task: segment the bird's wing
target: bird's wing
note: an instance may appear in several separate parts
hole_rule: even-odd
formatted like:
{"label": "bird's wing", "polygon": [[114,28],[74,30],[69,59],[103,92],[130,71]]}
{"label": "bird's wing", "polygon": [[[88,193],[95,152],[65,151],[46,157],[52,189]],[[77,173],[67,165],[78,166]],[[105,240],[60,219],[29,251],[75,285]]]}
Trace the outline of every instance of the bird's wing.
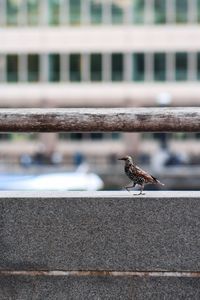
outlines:
{"label": "bird's wing", "polygon": [[136,175],[143,177],[146,181],[151,182],[152,182],[156,181],[154,177],[149,174],[148,173],[137,166],[135,166],[136,170]]}

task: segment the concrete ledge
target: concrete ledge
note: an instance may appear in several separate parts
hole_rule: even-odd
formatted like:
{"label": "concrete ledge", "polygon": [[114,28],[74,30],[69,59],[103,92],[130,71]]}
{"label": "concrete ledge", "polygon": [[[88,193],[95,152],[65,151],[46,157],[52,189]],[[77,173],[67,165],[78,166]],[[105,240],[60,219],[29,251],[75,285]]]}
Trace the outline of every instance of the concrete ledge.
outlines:
{"label": "concrete ledge", "polygon": [[67,191],[63,190],[59,191],[54,191],[49,188],[49,191],[5,191],[0,191],[0,198],[25,199],[23,198],[31,199],[36,198],[40,199],[47,198],[63,198],[67,199],[76,198],[78,199],[83,198],[96,198],[105,199],[112,198],[117,199],[121,198],[126,199],[134,198],[135,199],[140,198],[144,199],[153,198],[174,198],[178,199],[187,198],[200,198],[200,191],[146,191],[146,195],[139,196],[133,195],[138,192],[133,190],[129,193],[125,191],[75,191],[77,192],[71,191]]}
{"label": "concrete ledge", "polygon": [[76,193],[70,192],[39,192],[35,193],[23,192],[0,192],[0,270],[83,270],[128,271],[173,271],[200,272],[200,241],[199,237],[200,219],[200,192],[147,192],[145,196],[133,196],[125,192],[98,192],[92,193],[80,192]]}

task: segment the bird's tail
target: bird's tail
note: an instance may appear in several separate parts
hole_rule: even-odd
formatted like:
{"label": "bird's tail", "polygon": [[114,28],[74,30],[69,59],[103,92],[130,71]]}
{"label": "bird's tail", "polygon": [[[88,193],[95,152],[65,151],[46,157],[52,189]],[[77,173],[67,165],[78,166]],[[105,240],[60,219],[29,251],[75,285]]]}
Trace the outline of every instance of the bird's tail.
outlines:
{"label": "bird's tail", "polygon": [[160,182],[159,180],[151,175],[154,180],[156,184],[158,184],[162,186],[166,185],[165,184]]}

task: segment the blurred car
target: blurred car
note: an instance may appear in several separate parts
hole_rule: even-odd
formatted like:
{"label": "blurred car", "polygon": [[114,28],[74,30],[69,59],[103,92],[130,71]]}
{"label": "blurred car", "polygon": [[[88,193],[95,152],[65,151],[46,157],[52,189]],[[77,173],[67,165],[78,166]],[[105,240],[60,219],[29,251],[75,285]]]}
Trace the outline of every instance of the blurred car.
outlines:
{"label": "blurred car", "polygon": [[95,173],[73,172],[66,173],[58,173],[35,175],[31,175],[9,174],[0,174],[0,190],[69,190],[81,190],[92,191],[99,190],[103,188],[103,182],[99,176]]}

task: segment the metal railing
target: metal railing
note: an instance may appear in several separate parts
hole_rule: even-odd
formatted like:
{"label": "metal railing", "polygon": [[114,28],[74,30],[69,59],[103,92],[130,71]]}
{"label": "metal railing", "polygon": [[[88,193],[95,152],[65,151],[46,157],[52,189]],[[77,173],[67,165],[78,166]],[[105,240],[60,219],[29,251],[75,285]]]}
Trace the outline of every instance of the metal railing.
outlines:
{"label": "metal railing", "polygon": [[0,109],[0,132],[200,132],[200,108],[192,107],[178,108],[104,108],[106,109],[82,108],[56,109]]}

